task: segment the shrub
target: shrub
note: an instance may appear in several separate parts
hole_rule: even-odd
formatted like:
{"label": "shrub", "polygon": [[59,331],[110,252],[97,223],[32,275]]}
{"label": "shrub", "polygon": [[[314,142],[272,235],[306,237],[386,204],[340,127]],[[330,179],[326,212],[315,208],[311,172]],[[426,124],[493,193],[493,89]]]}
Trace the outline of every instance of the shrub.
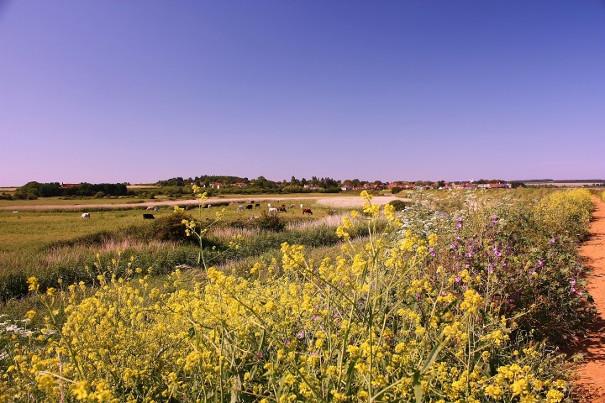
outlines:
{"label": "shrub", "polygon": [[408,204],[401,200],[393,200],[388,203],[396,210],[394,211],[400,211],[404,210],[407,206],[407,205]]}
{"label": "shrub", "polygon": [[81,183],[76,186],[64,188],[59,182],[49,183],[41,183],[32,181],[18,188],[16,191],[20,198],[39,197],[64,196],[92,196],[100,192],[109,195],[128,195],[127,185],[122,183],[112,184],[107,183],[99,184]]}
{"label": "shrub", "polygon": [[285,222],[276,214],[270,214],[263,212],[253,223],[260,229],[269,231],[280,232],[284,230],[286,226]]}
{"label": "shrub", "polygon": [[186,234],[184,225],[183,224],[183,219],[190,219],[186,214],[177,212],[163,217],[157,218],[153,223],[150,230],[150,238],[166,241],[177,241],[179,242],[190,241]]}

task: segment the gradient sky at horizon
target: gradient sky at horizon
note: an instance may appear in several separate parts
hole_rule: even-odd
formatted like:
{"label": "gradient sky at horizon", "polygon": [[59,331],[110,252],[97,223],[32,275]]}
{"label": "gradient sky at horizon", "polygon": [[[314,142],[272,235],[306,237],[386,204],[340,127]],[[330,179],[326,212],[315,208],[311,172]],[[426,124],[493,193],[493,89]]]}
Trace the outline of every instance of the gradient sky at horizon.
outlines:
{"label": "gradient sky at horizon", "polygon": [[382,179],[571,178],[605,178],[605,3],[599,0],[415,1],[330,1],[274,0],[242,1],[72,0],[0,0],[0,186],[19,185],[31,180],[74,182],[149,182],[170,177],[218,174],[274,178],[325,176],[340,178]]}

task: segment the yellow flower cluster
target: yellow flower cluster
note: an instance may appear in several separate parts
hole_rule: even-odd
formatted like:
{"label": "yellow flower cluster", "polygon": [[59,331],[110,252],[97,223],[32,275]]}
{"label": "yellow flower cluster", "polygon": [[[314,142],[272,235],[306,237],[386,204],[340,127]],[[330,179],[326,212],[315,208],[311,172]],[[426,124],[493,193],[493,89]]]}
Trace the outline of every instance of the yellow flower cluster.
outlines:
{"label": "yellow flower cluster", "polygon": [[[592,207],[591,193],[585,189],[575,189],[571,190],[554,192],[543,198],[537,206],[537,210],[545,225],[549,227],[555,234],[569,234],[573,235],[580,234],[587,228],[593,206]],[[575,225],[570,228],[568,220],[562,221],[563,216],[571,217],[570,219]]]}

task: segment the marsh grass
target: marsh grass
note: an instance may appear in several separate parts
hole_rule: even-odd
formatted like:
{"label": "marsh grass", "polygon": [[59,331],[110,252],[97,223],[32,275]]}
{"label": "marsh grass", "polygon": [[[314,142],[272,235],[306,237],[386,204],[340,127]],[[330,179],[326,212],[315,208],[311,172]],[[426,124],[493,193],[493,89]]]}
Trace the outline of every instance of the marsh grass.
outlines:
{"label": "marsh grass", "polygon": [[[197,267],[198,250],[190,238],[186,238],[181,221],[184,216],[167,211],[156,212],[157,219],[147,223],[141,219],[142,212],[125,210],[93,213],[90,220],[82,220],[78,213],[0,213],[0,226],[5,230],[0,234],[0,238],[4,243],[0,244],[0,301],[23,297],[27,292],[26,278],[37,275],[42,289],[56,286],[59,281],[71,282],[84,281],[88,283],[114,259],[134,260],[134,264],[143,268],[152,267],[156,274],[167,273],[180,265]],[[312,219],[300,217],[300,212],[295,209],[280,216],[287,228],[282,232],[264,231],[255,226],[255,220],[260,210],[242,213],[232,206],[226,210],[223,220],[205,235],[207,263],[211,265],[221,264],[229,260],[261,255],[271,249],[278,249],[282,242],[298,243],[312,247],[335,244],[340,241],[334,232],[340,216],[328,215],[328,208],[314,208],[315,215]],[[202,220],[210,220],[218,209],[202,209]]]}

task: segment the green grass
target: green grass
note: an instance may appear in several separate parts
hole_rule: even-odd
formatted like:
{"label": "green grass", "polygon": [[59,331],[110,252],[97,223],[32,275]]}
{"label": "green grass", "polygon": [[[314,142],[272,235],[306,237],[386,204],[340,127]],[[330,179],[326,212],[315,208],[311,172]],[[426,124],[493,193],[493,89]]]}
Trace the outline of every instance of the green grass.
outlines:
{"label": "green grass", "polygon": [[[36,249],[49,243],[74,238],[101,231],[115,230],[143,222],[141,210],[116,210],[114,211],[103,211],[91,213],[91,219],[83,220],[80,212],[46,212],[26,211],[15,214],[9,211],[0,211],[0,253],[18,253],[23,249]],[[168,210],[157,212],[159,216],[168,214]]]}
{"label": "green grass", "polygon": [[[63,212],[27,211],[20,211],[16,213],[0,210],[0,252],[15,252],[19,249],[39,248],[47,243],[75,238],[96,232],[114,230],[127,227],[136,224],[149,224],[150,222],[142,219],[143,209],[127,209],[123,210],[110,210],[93,212],[90,219],[82,220],[80,212],[74,211]],[[259,215],[262,211],[266,211],[267,203],[261,203],[261,208],[239,211],[236,204],[224,207],[224,219],[228,221],[246,219]],[[288,221],[293,220],[309,220],[309,216],[302,216],[300,209],[294,208],[285,213],[280,213],[280,216]],[[321,218],[327,215],[330,209],[309,204],[308,200],[301,200],[312,207],[314,213],[313,219]],[[213,218],[223,207],[203,208],[201,212],[203,219]],[[156,212],[152,212],[157,218],[171,213],[174,209],[170,207],[165,207]],[[197,218],[199,213],[197,208],[187,211]]]}
{"label": "green grass", "polygon": [[[82,220],[80,212],[66,212],[22,211],[16,214],[9,211],[0,211],[0,300],[22,297],[26,292],[26,277],[37,276],[44,286],[55,286],[60,277],[65,282],[81,281],[92,281],[97,273],[104,270],[115,259],[119,257],[124,261],[132,259],[132,264],[141,267],[153,267],[157,273],[172,271],[176,265],[196,265],[199,248],[191,241],[157,238],[154,233],[161,221],[143,220],[143,209],[92,211],[90,219]],[[210,264],[223,263],[227,260],[257,255],[278,247],[284,241],[295,242],[311,246],[333,244],[338,241],[334,234],[334,225],[314,227],[305,226],[304,222],[319,220],[327,216],[331,209],[315,205],[305,200],[305,205],[313,207],[313,217],[304,216],[298,207],[278,215],[288,226],[288,230],[281,233],[249,230],[239,242],[241,246],[237,253],[229,250],[228,246],[235,232],[231,229],[254,227],[255,218],[267,211],[267,203],[262,203],[260,208],[238,211],[238,204],[220,207],[186,210],[188,214],[207,222],[221,212],[220,231],[210,234],[207,245],[218,247],[207,251],[207,257]],[[166,207],[152,213],[159,219],[172,215],[173,208]]]}

